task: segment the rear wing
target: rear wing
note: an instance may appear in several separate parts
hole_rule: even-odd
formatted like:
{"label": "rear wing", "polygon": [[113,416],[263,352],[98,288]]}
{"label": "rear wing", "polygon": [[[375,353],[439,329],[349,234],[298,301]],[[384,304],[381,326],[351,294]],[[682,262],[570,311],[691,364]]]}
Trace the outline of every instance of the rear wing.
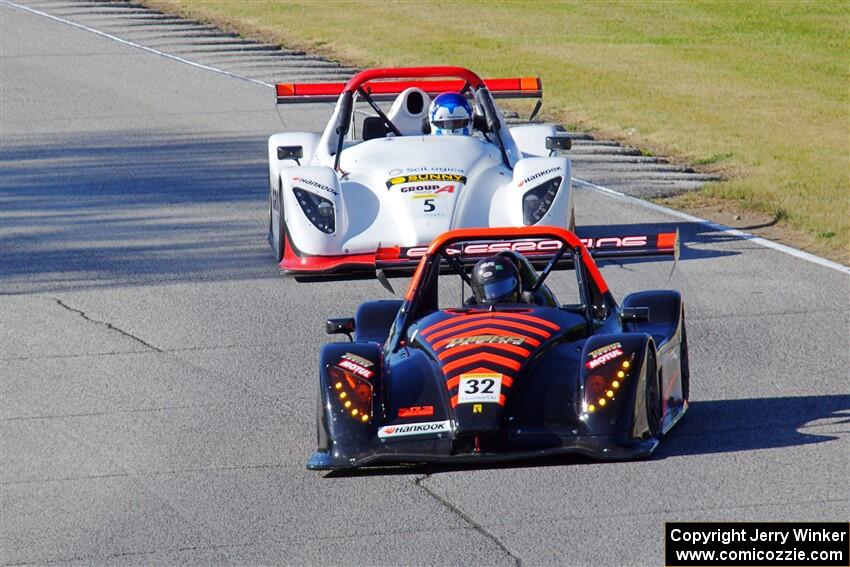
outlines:
{"label": "rear wing", "polygon": [[[596,263],[602,263],[606,260],[613,260],[634,258],[671,256],[677,260],[679,255],[679,232],[674,232],[597,237],[579,237],[578,239]],[[456,258],[465,265],[472,265],[483,257],[506,251],[511,251],[519,253],[535,263],[545,263],[552,259],[562,246],[562,241],[543,238],[518,238],[513,236],[488,241],[458,242],[444,250],[447,254]],[[383,268],[391,268],[416,263],[428,250],[428,246],[408,248],[380,248],[376,255],[376,266]],[[571,261],[566,256],[558,268],[570,268]]]}
{"label": "rear wing", "polygon": [[[445,92],[459,92],[468,84],[460,79],[441,80],[424,80],[387,80],[366,82],[362,87],[375,101],[392,101],[402,92],[411,87],[420,88],[432,97]],[[284,83],[276,84],[277,104],[308,103],[334,103],[345,90],[347,83],[335,82],[333,83]],[[506,78],[484,79],[484,83],[493,98],[515,99],[520,98],[542,98],[542,80],[538,77],[524,77],[522,78]]]}
{"label": "rear wing", "polygon": [[[284,258],[280,265],[284,273],[295,276],[299,281],[373,279],[380,270],[380,277],[407,277],[414,271],[431,246],[412,247],[380,247],[375,253],[346,256],[299,258]],[[650,233],[631,233],[622,236],[584,237],[577,238],[595,262],[601,265],[608,261],[658,257],[670,257],[678,261],[680,247],[678,229],[674,232]],[[519,252],[537,266],[543,266],[553,258],[564,244],[561,240],[539,237],[526,237],[519,234],[524,229],[502,229],[513,234],[502,237],[498,235],[486,240],[476,239],[455,242],[445,248],[446,254],[458,260],[462,265],[469,266],[484,257],[507,251]],[[571,255],[565,253],[555,269],[569,269],[573,267]]]}

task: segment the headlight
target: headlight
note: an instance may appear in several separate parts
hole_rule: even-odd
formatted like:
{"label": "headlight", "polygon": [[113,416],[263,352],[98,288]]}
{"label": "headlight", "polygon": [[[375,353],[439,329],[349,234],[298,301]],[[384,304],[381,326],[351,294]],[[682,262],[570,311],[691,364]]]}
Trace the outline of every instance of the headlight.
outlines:
{"label": "headlight", "polygon": [[615,400],[627,380],[631,379],[630,375],[633,369],[634,355],[623,355],[622,351],[615,349],[612,354],[619,352],[618,360],[613,364],[606,364],[599,367],[586,377],[584,388],[584,413],[591,414],[603,410],[609,403]]}
{"label": "headlight", "polygon": [[372,416],[372,406],[373,388],[371,383],[364,379],[334,367],[329,367],[329,373],[332,388],[342,411],[356,421],[363,423],[370,423]]}
{"label": "headlight", "polygon": [[523,221],[525,225],[531,225],[539,222],[548,211],[552,204],[562,181],[562,177],[556,177],[526,192],[523,198]]}
{"label": "headlight", "polygon": [[332,234],[335,230],[335,215],[333,203],[329,200],[299,188],[293,187],[294,194],[303,212],[315,227],[327,234]]}

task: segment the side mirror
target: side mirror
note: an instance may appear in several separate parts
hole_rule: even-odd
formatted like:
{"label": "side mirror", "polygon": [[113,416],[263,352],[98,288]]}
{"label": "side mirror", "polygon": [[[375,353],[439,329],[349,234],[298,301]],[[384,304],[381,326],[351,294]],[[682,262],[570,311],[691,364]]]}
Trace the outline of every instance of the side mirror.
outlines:
{"label": "side mirror", "polygon": [[571,149],[572,141],[568,136],[546,136],[546,148],[551,151],[560,150],[567,150]]}
{"label": "side mirror", "polygon": [[299,160],[303,158],[303,146],[278,146],[277,151],[277,156],[278,160],[292,159],[293,160],[300,164]]}
{"label": "side mirror", "polygon": [[335,318],[331,319],[328,319],[326,323],[326,333],[330,335],[335,334],[344,334],[348,336],[349,340],[353,340],[351,336],[355,329],[355,322],[354,318]]}
{"label": "side mirror", "polygon": [[624,307],[619,314],[620,321],[624,324],[629,323],[645,323],[650,321],[650,312],[648,307]]}

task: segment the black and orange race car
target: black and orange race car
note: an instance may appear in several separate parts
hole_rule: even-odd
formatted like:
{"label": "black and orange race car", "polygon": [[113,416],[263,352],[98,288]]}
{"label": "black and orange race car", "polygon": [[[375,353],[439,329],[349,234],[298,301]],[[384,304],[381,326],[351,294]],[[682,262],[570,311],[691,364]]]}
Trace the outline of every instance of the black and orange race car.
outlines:
{"label": "black and orange race car", "polygon": [[[453,462],[488,462],[576,452],[599,459],[625,459],[649,456],[686,411],[689,385],[688,352],[682,297],[675,291],[642,291],[616,302],[586,246],[574,234],[561,228],[545,227],[457,229],[437,237],[423,255],[403,300],[375,301],[362,304],[353,318],[327,320],[328,333],[347,333],[352,342],[332,342],[322,349],[317,417],[318,449],[306,463],[309,469],[340,469],[381,464]],[[495,254],[514,263],[520,286],[513,302],[482,304],[465,297],[474,263]],[[634,240],[654,244],[630,248],[630,256],[675,253],[678,235],[663,234]],[[460,295],[449,285],[447,273],[459,281]]]}

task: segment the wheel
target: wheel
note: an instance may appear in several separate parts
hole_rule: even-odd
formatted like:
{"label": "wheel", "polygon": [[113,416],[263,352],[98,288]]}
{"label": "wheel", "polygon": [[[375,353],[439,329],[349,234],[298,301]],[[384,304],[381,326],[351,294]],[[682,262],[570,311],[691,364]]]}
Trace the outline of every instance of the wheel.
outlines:
{"label": "wheel", "polygon": [[325,425],[325,416],[322,404],[322,399],[321,392],[317,390],[318,393],[317,398],[316,425],[317,425],[317,446],[319,451],[327,451],[330,447],[328,436]]}
{"label": "wheel", "polygon": [[651,352],[647,360],[646,369],[646,376],[645,405],[647,413],[647,421],[650,437],[658,439],[661,435],[661,428],[662,410],[660,380],[657,370],[656,358],[654,352]]}
{"label": "wheel", "polygon": [[272,231],[272,183],[271,174],[270,172],[269,179],[268,204],[268,212],[267,237],[271,243]]}
{"label": "wheel", "polygon": [[682,326],[680,344],[680,364],[682,391],[682,396],[684,401],[689,400],[689,361],[688,346],[684,314],[683,312],[682,317]]}
{"label": "wheel", "polygon": [[270,190],[269,205],[269,240],[274,252],[277,262],[280,262],[283,258],[285,250],[285,232],[284,225],[283,204],[282,183],[278,182],[278,186],[276,190]]}

